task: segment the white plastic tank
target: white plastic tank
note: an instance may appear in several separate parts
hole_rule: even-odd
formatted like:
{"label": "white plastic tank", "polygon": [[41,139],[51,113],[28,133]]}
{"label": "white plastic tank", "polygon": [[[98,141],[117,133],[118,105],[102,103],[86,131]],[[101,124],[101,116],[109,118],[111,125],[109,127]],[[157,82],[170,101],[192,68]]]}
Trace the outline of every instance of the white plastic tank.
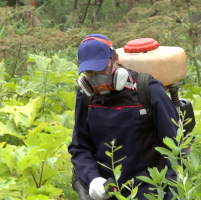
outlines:
{"label": "white plastic tank", "polygon": [[137,39],[129,41],[123,48],[115,49],[119,56],[119,63],[132,70],[138,72],[142,72],[151,74],[155,78],[162,82],[164,86],[168,86],[185,77],[187,73],[187,68],[186,57],[185,53],[183,49],[179,47],[167,46],[159,46],[158,42],[151,38],[140,38],[142,39]]}

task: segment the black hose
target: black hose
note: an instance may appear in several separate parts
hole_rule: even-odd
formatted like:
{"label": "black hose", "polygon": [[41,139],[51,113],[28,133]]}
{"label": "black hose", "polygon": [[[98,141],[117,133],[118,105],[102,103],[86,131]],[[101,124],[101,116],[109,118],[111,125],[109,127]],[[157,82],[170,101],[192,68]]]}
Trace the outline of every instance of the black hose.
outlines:
{"label": "black hose", "polygon": [[169,90],[173,104],[177,107],[181,106],[180,105],[180,102],[178,92],[178,88],[176,84],[173,84],[169,86]]}

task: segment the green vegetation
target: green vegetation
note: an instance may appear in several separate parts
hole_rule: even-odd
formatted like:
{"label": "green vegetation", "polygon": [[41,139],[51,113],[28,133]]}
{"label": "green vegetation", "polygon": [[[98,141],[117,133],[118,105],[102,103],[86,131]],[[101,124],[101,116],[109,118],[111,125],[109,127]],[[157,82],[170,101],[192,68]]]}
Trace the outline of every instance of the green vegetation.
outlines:
{"label": "green vegetation", "polygon": [[29,55],[28,62],[27,75],[20,77],[11,78],[5,71],[5,67],[3,62],[0,63],[1,73],[1,107],[0,111],[1,141],[1,158],[0,162],[1,168],[0,176],[3,190],[0,190],[0,199],[32,199],[36,198],[43,199],[75,199],[76,195],[71,191],[70,186],[71,173],[70,157],[67,151],[67,147],[71,140],[73,125],[75,101],[76,96],[75,91],[77,90],[75,82],[77,78],[77,66],[63,58],[59,58],[58,55],[52,55],[52,58],[41,55]]}
{"label": "green vegetation", "polygon": [[[74,119],[74,110],[77,87],[77,48],[84,37],[91,33],[97,32],[108,36],[116,48],[122,47],[130,40],[143,37],[152,37],[162,45],[182,47],[186,53],[188,68],[188,75],[180,83],[180,96],[192,100],[197,124],[192,133],[196,140],[192,145],[193,150],[189,157],[190,162],[183,161],[183,165],[187,166],[187,170],[175,166],[175,170],[178,174],[177,183],[173,183],[179,190],[179,197],[175,195],[175,199],[200,199],[201,188],[200,184],[201,118],[201,86],[200,70],[201,66],[200,45],[201,24],[200,18],[196,19],[200,14],[201,7],[200,0],[184,0],[158,1],[152,5],[149,0],[147,4],[135,4],[133,9],[125,15],[120,9],[118,13],[118,24],[115,15],[116,10],[114,1],[104,0],[102,7],[96,20],[92,24],[92,19],[95,15],[95,7],[89,7],[84,23],[80,25],[80,19],[83,15],[84,7],[79,6],[76,12],[72,12],[74,0],[68,0],[48,1],[40,0],[35,3],[37,7],[34,12],[30,5],[20,6],[27,1],[20,1],[16,7],[16,1],[5,1],[0,1],[0,128],[0,199],[10,200],[53,199],[78,200],[78,197],[71,187],[71,169],[70,156],[67,151],[67,147],[71,141]],[[146,195],[148,199],[163,198],[163,187],[172,183],[164,179],[165,170],[160,172],[153,168],[149,170],[152,179],[150,179],[158,192],[158,197],[151,197],[151,193]],[[181,146],[176,146],[167,138],[163,141],[170,147],[171,151],[157,149],[163,154],[169,157],[171,161],[181,158]],[[124,187],[130,186],[131,194],[130,199],[134,199],[137,191],[133,184],[134,180],[128,180]],[[114,169],[116,180],[120,176],[121,165]],[[127,4],[123,4],[122,9],[127,11]],[[138,176],[142,180],[146,182],[145,178]],[[120,187],[116,196],[120,195]],[[7,6],[8,2],[14,7]],[[156,179],[156,173],[160,180]],[[86,1],[80,0],[81,4]]]}

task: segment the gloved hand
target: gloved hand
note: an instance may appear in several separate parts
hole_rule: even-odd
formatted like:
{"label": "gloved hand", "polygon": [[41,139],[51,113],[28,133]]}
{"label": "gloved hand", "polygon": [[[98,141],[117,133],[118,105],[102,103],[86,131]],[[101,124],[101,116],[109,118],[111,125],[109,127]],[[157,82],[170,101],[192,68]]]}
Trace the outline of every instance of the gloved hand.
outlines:
{"label": "gloved hand", "polygon": [[90,184],[89,187],[89,193],[91,197],[95,200],[104,200],[109,198],[110,197],[109,195],[105,193],[104,187],[103,185],[107,180],[101,177],[100,177],[93,179]]}

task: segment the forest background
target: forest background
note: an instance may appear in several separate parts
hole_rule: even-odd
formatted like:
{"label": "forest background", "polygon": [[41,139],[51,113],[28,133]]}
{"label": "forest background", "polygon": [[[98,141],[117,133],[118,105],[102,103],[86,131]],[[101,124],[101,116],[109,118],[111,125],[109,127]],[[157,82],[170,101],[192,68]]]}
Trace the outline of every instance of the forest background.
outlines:
{"label": "forest background", "polygon": [[[200,179],[201,175],[200,151],[201,135],[201,87],[200,69],[201,65],[200,45],[201,37],[201,3],[197,0],[180,0],[162,1],[147,0],[139,1],[129,0],[122,3],[116,0],[78,0],[76,5],[74,0],[0,0],[0,107],[0,134],[1,138],[0,149],[0,199],[12,200],[53,199],[60,199],[79,200],[77,195],[71,188],[71,169],[70,156],[66,150],[71,141],[74,122],[74,114],[78,75],[77,58],[77,49],[82,39],[90,33],[100,33],[106,35],[116,48],[122,47],[129,41],[137,38],[150,37],[158,41],[161,46],[180,46],[185,50],[188,68],[187,76],[178,83],[180,97],[189,99],[192,103],[196,120],[196,126],[191,134],[196,138],[192,146],[192,153],[189,157],[191,163],[186,165],[188,171],[182,172],[182,176],[178,179],[179,195],[174,199],[199,199],[201,195]],[[174,159],[177,155],[174,144],[172,150]],[[86,3],[96,4],[87,8]],[[176,169],[179,177],[181,170]],[[171,157],[169,153],[162,153]],[[147,199],[154,199],[148,195]]]}

